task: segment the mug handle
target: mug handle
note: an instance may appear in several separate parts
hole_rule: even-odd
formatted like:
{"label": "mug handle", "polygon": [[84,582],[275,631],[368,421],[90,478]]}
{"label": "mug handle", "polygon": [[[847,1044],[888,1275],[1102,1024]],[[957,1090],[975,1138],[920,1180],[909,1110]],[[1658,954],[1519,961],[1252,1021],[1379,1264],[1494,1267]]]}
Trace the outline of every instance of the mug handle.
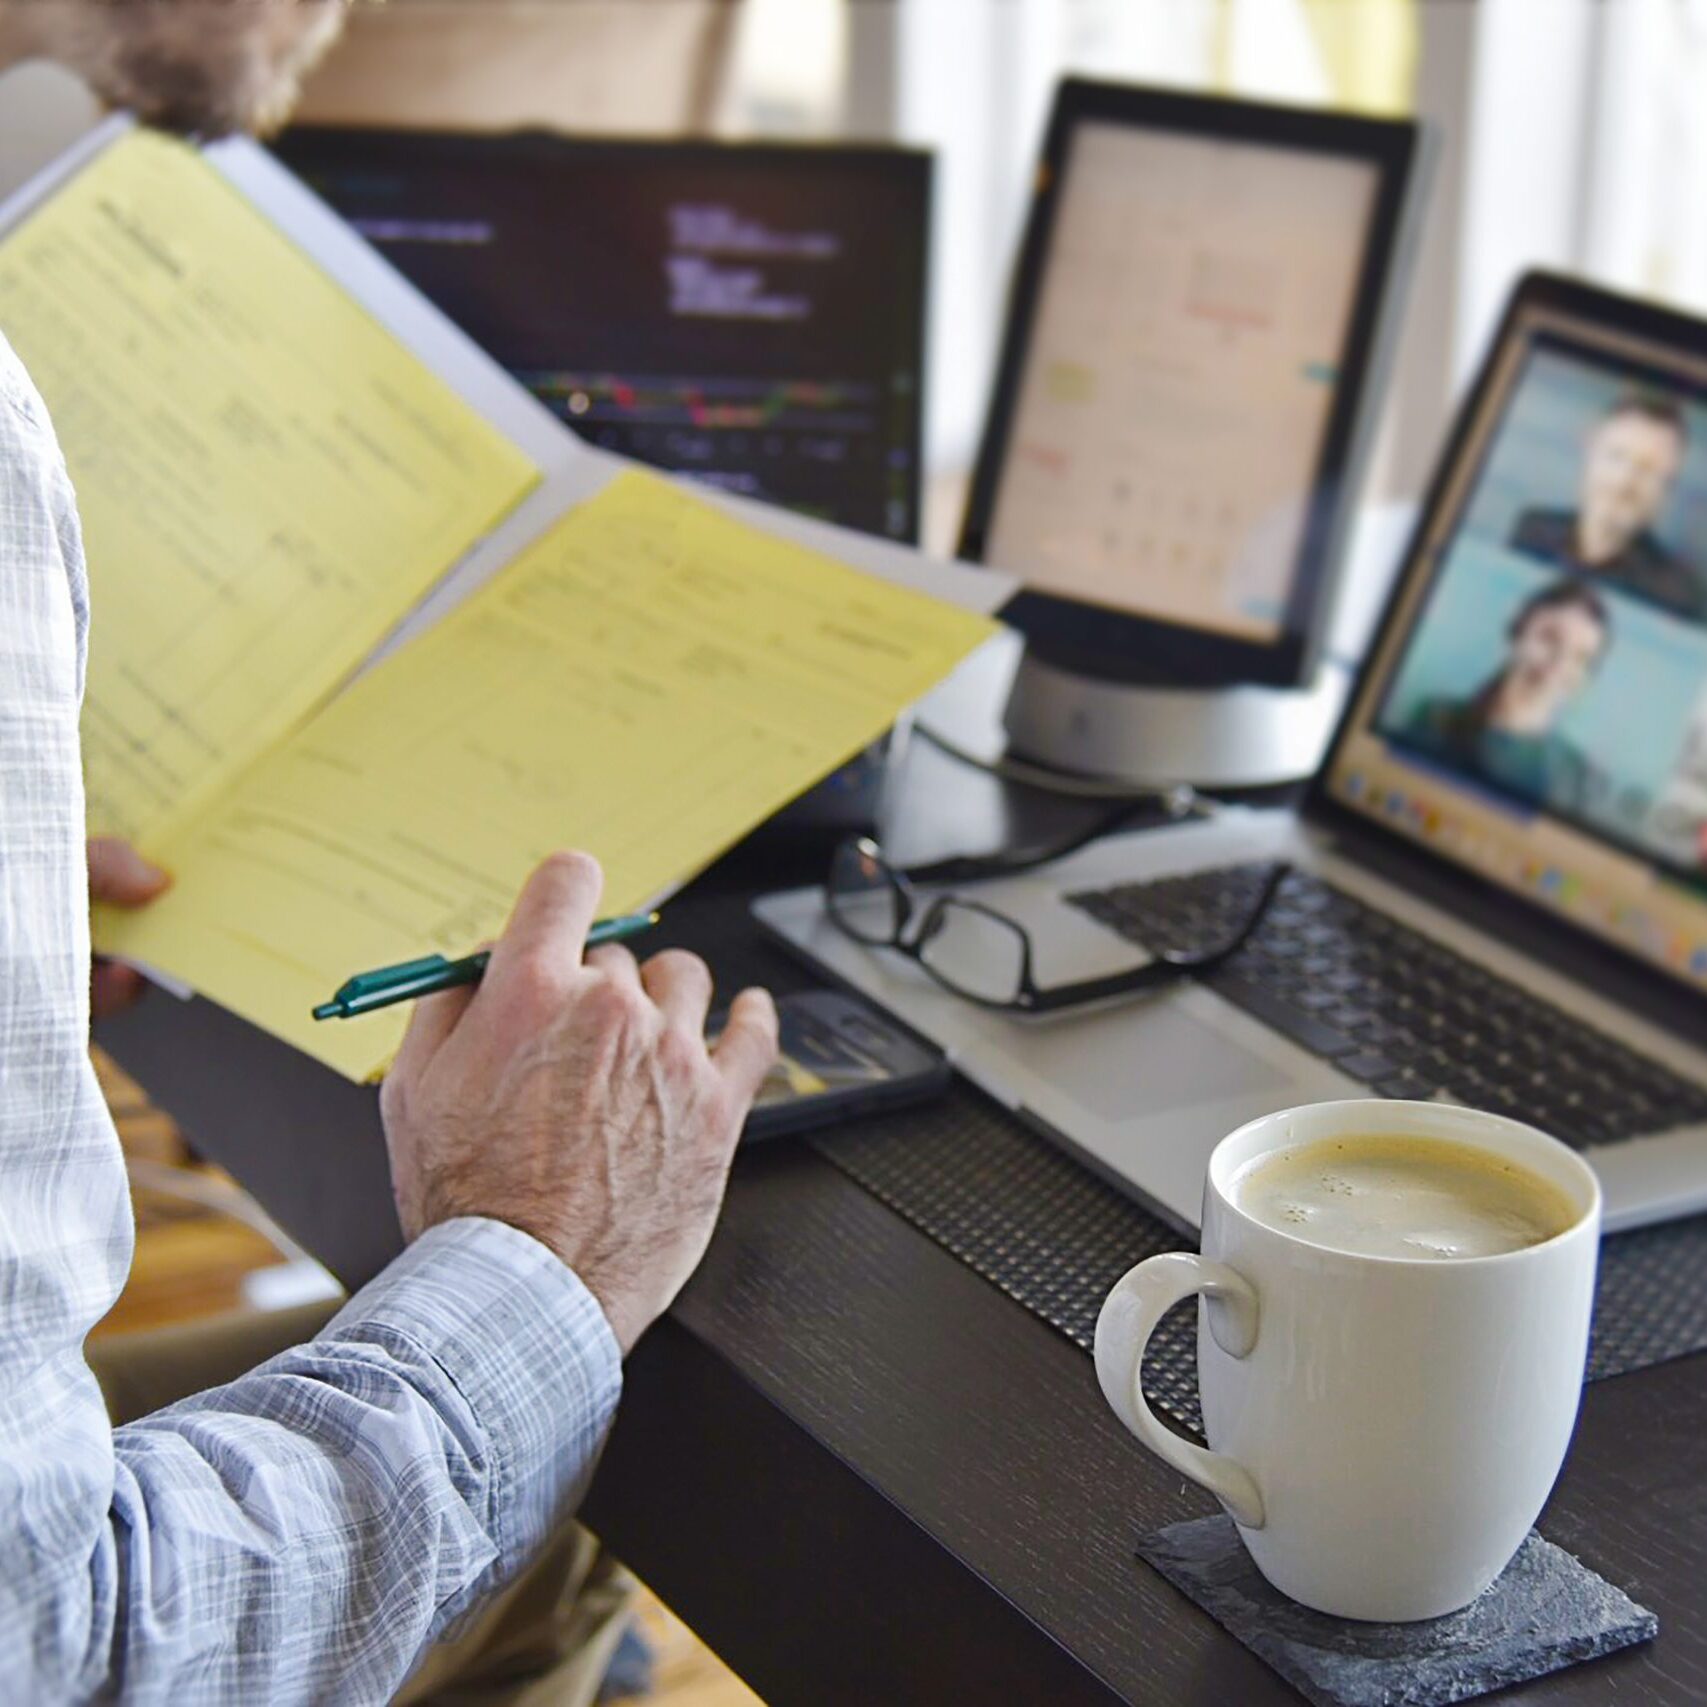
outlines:
{"label": "mug handle", "polygon": [[1257,1298],[1249,1283],[1232,1269],[1192,1253],[1174,1252],[1148,1258],[1128,1271],[1109,1293],[1099,1314],[1094,1337],[1095,1366],[1103,1395],[1127,1428],[1166,1463],[1213,1493],[1241,1527],[1261,1529],[1265,1520],[1263,1502],[1251,1474],[1231,1457],[1191,1444],[1159,1422],[1143,1396],[1140,1374],[1144,1350],[1162,1316],[1173,1306],[1198,1293],[1222,1307],[1213,1313],[1216,1344],[1234,1357],[1248,1356],[1256,1341]]}

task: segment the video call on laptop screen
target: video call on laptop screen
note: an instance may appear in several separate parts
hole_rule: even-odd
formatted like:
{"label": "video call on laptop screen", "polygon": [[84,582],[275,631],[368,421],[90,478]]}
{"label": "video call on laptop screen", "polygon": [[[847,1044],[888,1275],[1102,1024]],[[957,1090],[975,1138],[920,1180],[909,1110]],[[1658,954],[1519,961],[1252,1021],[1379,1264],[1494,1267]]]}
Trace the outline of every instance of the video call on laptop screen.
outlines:
{"label": "video call on laptop screen", "polygon": [[1423,534],[1327,781],[1337,799],[1697,985],[1707,986],[1707,372],[1676,354],[1536,306],[1514,325],[1441,502]]}

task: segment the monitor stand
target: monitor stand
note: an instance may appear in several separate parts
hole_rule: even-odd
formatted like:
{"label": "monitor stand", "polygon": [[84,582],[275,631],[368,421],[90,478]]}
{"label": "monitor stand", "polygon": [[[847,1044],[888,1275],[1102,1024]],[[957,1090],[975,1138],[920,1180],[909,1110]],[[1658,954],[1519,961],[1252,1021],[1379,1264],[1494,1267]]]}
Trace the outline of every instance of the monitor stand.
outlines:
{"label": "monitor stand", "polygon": [[1026,654],[1016,671],[1004,718],[1010,751],[1062,770],[1145,786],[1187,783],[1204,788],[1253,788],[1299,781],[1315,774],[1345,702],[1350,678],[1346,669],[1323,661],[1312,683],[1295,687],[1244,684],[1213,688],[1139,687],[1077,675]]}

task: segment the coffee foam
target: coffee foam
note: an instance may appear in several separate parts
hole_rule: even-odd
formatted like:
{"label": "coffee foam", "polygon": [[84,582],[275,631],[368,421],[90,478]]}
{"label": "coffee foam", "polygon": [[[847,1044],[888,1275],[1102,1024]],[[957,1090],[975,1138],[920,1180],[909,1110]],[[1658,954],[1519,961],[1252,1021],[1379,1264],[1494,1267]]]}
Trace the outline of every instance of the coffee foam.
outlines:
{"label": "coffee foam", "polygon": [[1581,1217],[1578,1208],[1562,1190],[1530,1168],[1489,1151],[1454,1142],[1411,1136],[1353,1135],[1307,1143],[1260,1157],[1246,1166],[1233,1180],[1231,1198],[1246,1215],[1276,1230],[1329,1249],[1391,1258],[1442,1260],[1498,1255],[1539,1244],[1565,1231]]}

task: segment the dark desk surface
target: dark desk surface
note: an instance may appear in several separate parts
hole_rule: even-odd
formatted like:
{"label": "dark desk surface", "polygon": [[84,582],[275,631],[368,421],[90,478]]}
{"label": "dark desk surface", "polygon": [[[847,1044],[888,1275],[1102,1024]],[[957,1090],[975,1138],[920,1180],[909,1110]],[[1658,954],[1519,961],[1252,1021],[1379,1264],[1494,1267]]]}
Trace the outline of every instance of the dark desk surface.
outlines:
{"label": "dark desk surface", "polygon": [[[1289,1689],[1132,1555],[1140,1531],[1213,1508],[1126,1436],[1099,1397],[1089,1359],[804,1147],[784,1144],[742,1156],[711,1252],[680,1300],[630,1359],[625,1402],[583,1515],[766,1699],[779,1704],[1151,1702],[1225,1704],[1296,1700]],[[1707,1359],[1698,1356],[1590,1387],[1576,1443],[1542,1527],[1661,1616],[1657,1643],[1509,1693],[1524,1702],[1707,1701]],[[373,1098],[205,1004],[156,1001],[102,1040],[217,1154],[224,1130],[262,1131],[245,1171],[322,1172],[325,1220],[378,1250],[391,1238]],[[913,853],[966,849],[1044,834],[1081,819],[1087,808],[1023,797],[928,750],[912,751],[898,797]],[[718,897],[815,876],[819,852],[772,838],[710,875],[686,919]]]}

